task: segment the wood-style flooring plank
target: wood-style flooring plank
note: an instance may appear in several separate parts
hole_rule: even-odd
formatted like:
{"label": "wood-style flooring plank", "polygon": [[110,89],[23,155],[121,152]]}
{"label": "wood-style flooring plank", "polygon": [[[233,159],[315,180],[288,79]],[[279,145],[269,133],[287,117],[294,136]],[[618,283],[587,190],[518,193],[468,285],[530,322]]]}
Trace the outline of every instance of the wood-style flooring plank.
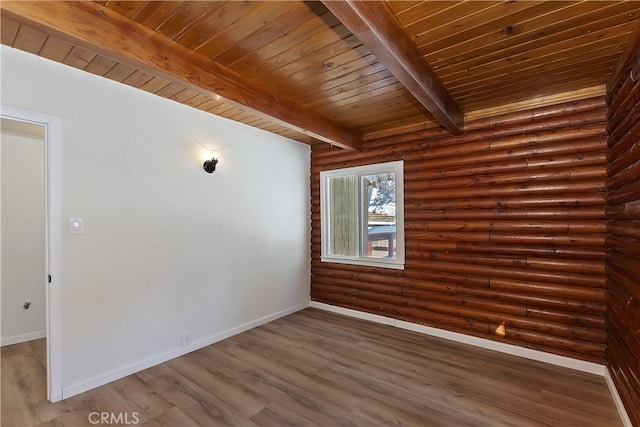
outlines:
{"label": "wood-style flooring plank", "polygon": [[2,347],[2,426],[89,426],[91,412],[122,414],[144,426],[372,426],[520,426],[547,427],[551,426],[614,427],[622,425],[604,379],[598,376],[466,345],[442,339],[310,308],[282,318],[183,356],[55,404],[45,402],[45,340]]}

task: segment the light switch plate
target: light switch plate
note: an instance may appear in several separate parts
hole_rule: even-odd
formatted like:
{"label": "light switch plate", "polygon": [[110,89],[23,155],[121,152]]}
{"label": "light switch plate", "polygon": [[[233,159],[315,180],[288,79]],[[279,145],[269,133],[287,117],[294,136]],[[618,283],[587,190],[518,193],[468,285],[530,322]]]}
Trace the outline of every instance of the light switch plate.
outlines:
{"label": "light switch plate", "polygon": [[72,234],[79,235],[83,234],[84,230],[83,229],[83,219],[71,218],[73,219],[69,219],[69,233]]}

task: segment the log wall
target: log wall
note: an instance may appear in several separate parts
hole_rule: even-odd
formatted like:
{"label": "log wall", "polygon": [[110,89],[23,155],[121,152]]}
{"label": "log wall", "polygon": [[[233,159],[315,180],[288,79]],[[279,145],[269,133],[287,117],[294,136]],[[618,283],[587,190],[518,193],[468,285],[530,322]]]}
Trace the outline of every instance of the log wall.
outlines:
{"label": "log wall", "polygon": [[[312,265],[311,296],[313,300],[599,363],[605,363],[606,311],[605,241],[607,228],[605,217],[606,197],[607,105],[603,97],[479,120],[465,124],[465,135],[453,136],[436,129],[415,134],[369,141],[361,153],[314,146],[312,153],[311,189],[312,199]],[[406,265],[403,271],[320,262],[320,171],[402,159],[405,163],[405,201]],[[614,200],[626,200],[627,190],[620,190]],[[628,267],[630,259],[621,248],[620,259]],[[629,236],[623,236],[620,245],[628,243]]]}
{"label": "log wall", "polygon": [[634,425],[640,426],[640,154],[640,64],[639,60],[630,73],[621,73],[626,77],[612,87],[617,88],[608,94],[609,109],[607,129],[610,135],[608,143],[608,194],[606,247],[607,251],[606,265],[609,311],[608,316],[607,359],[611,375]]}

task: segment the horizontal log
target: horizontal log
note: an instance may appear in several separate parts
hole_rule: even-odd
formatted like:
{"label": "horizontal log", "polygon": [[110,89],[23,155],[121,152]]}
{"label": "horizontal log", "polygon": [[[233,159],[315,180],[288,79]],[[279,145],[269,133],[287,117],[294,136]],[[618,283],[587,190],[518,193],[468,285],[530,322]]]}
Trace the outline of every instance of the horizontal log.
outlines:
{"label": "horizontal log", "polygon": [[605,221],[575,221],[570,223],[562,221],[500,220],[495,221],[485,220],[478,220],[456,221],[452,220],[434,221],[409,221],[405,220],[405,230],[428,231],[497,231],[504,232],[541,233],[574,233],[579,234],[590,233],[603,233],[607,231],[607,225]]}
{"label": "horizontal log", "polygon": [[319,165],[311,164],[311,174],[317,174],[322,171],[329,170],[375,164],[402,160],[402,156],[401,152],[396,154],[393,154],[364,157],[352,160],[334,162],[329,165]]}
{"label": "horizontal log", "polygon": [[403,288],[411,284],[411,281],[403,277],[388,276],[384,276],[368,273],[360,273],[343,270],[337,270],[337,273],[327,271],[326,269],[320,269],[320,274],[314,271],[312,279],[313,282],[323,283],[335,285],[339,283],[345,286],[365,290],[377,290],[383,294],[401,295]]}
{"label": "horizontal log", "polygon": [[446,326],[458,328],[462,330],[481,332],[488,335],[488,323],[476,321],[469,319],[463,319],[453,316],[444,315],[410,307],[405,307],[392,304],[351,298],[346,296],[315,291],[312,290],[312,298],[329,303],[338,303],[338,305],[345,305],[351,308],[364,308],[374,313],[392,317],[399,317],[403,319],[432,326]]}
{"label": "horizontal log", "polygon": [[[597,143],[597,147],[594,143],[593,149],[598,151],[591,152],[587,151],[589,147],[582,146],[579,152],[571,157],[571,165],[578,167],[583,167],[589,165],[604,165],[607,161],[601,161],[602,157],[607,158],[601,143]],[[534,171],[538,169],[559,167],[565,159],[565,156],[552,155],[538,158],[527,158],[527,169],[530,171]],[[574,174],[573,177],[575,177],[579,174]]]}
{"label": "horizontal log", "polygon": [[[538,209],[532,208],[517,210],[513,209],[509,210],[473,209],[451,210],[442,209],[436,210],[425,209],[419,210],[405,211],[405,223],[409,221],[463,220],[485,220],[489,219],[502,220],[517,220],[528,219],[532,221],[543,220],[601,220],[605,219],[605,211],[602,207],[591,208],[583,207],[579,209],[571,208],[546,208]],[[319,221],[321,217],[312,216],[312,220]],[[635,208],[631,207],[627,212],[635,212]],[[640,202],[637,208],[640,213]],[[621,207],[622,211],[624,212],[625,207]]]}
{"label": "horizontal log", "polygon": [[[609,249],[613,249],[632,258],[640,256],[640,239],[635,239],[627,237],[616,235],[608,235],[605,240],[605,246]],[[614,257],[614,253],[609,254],[609,258]]]}
{"label": "horizontal log", "polygon": [[629,76],[632,81],[637,84],[637,83],[640,79],[640,57],[637,56],[635,65],[632,68],[630,72]]}
{"label": "horizontal log", "polygon": [[406,152],[404,158],[410,160],[425,158],[433,159],[437,158],[454,157],[492,151],[509,150],[534,145],[541,145],[561,141],[571,141],[589,136],[606,135],[604,125],[604,112],[596,112],[586,116],[580,116],[584,120],[578,128],[572,127],[567,119],[550,130],[542,131],[536,128],[532,129],[519,129],[516,135],[500,136],[490,132],[485,135],[475,134],[467,134],[454,139],[452,143],[444,144],[440,141],[429,141],[422,150]]}
{"label": "horizontal log", "polygon": [[406,251],[406,259],[418,262],[427,260],[436,261],[441,261],[466,264],[473,264],[497,267],[526,267],[526,257],[515,257],[475,256],[466,254],[452,253],[449,251],[441,251],[433,250],[429,251],[408,249]]}
{"label": "horizontal log", "polygon": [[628,149],[623,153],[617,157],[609,157],[609,162],[607,165],[607,174],[609,178],[612,178],[619,174],[637,162],[636,158],[639,154],[634,151],[632,151],[636,144],[632,145],[629,145]]}
{"label": "horizontal log", "polygon": [[[541,121],[537,121],[526,124],[522,124],[515,128],[493,129],[486,129],[476,132],[468,132],[464,135],[453,138],[449,137],[429,139],[421,148],[424,152],[437,149],[441,147],[449,147],[460,144],[472,144],[478,141],[487,140],[507,140],[512,137],[519,138],[519,135],[531,135],[531,138],[542,138],[542,140],[550,138],[564,138],[571,129],[584,128],[593,125],[601,127],[603,131],[606,131],[606,110],[600,110],[581,114],[577,114],[572,116]],[[497,148],[497,145],[491,148],[493,149]]]}
{"label": "horizontal log", "polygon": [[371,292],[382,297],[386,295],[395,295],[399,296],[403,295],[403,287],[399,286],[389,285],[367,282],[360,280],[353,280],[339,279],[334,277],[320,276],[313,279],[314,288],[321,289],[328,286],[334,287],[341,290],[363,290]]}
{"label": "horizontal log", "polygon": [[532,268],[542,270],[561,271],[574,272],[578,273],[603,275],[605,272],[605,261],[591,259],[587,260],[566,260],[555,258],[540,258],[528,256],[526,259],[526,266]]}
{"label": "horizontal log", "polygon": [[438,313],[453,316],[499,325],[507,329],[511,327],[529,331],[533,331],[547,335],[565,337],[581,341],[600,343],[604,343],[606,338],[605,331],[594,329],[575,326],[569,326],[553,322],[519,317],[504,313],[499,313],[472,308],[466,305],[451,305],[439,302],[427,302],[427,310]]}
{"label": "horizontal log", "polygon": [[[365,157],[395,156],[404,152],[406,150],[400,150],[397,145],[389,145],[380,147],[373,149],[366,147],[366,142],[365,144],[364,151],[356,152],[348,151],[341,149],[334,152],[332,151],[317,152],[312,155],[312,164],[315,166],[331,165],[338,162],[355,161],[361,160]],[[363,156],[364,152],[367,155]]]}
{"label": "horizontal log", "polygon": [[403,295],[411,289],[420,291],[435,292],[439,294],[449,294],[453,295],[456,294],[456,284],[442,281],[429,280],[425,280],[411,279],[410,284],[404,287],[403,288]]}
{"label": "horizontal log", "polygon": [[526,294],[533,294],[552,297],[563,297],[574,300],[596,301],[605,302],[606,289],[594,287],[576,286],[569,286],[558,284],[552,284],[545,282],[537,282],[498,277],[490,277],[490,288],[496,290],[502,290],[510,292],[522,292]]}
{"label": "horizontal log", "polygon": [[610,205],[612,205],[634,201],[640,199],[640,180],[637,180],[614,190],[609,192],[607,195],[607,200]]}
{"label": "horizontal log", "polygon": [[443,302],[452,305],[461,305],[472,308],[484,310],[488,312],[507,314],[522,317],[526,317],[526,308],[524,305],[482,299],[468,296],[466,297],[454,294],[443,294],[439,292],[417,288],[403,288],[403,296],[410,298],[430,302]]}
{"label": "horizontal log", "polygon": [[635,336],[634,332],[640,330],[640,303],[632,297],[616,288],[609,292],[607,301],[609,305],[609,310],[608,317],[610,321],[615,322],[620,326],[619,330],[621,336],[629,346],[636,350],[640,351],[640,340]]}
{"label": "horizontal log", "polygon": [[607,254],[607,261],[608,265],[614,265],[632,277],[639,278],[640,276],[640,262],[638,262],[639,258],[637,252],[635,259],[633,256],[629,256],[623,252],[619,252],[615,249],[610,249]]}
{"label": "horizontal log", "polygon": [[[515,132],[521,132],[523,125],[549,122],[558,117],[563,118],[570,116],[578,116],[594,110],[602,110],[607,106],[603,97],[589,99],[542,107],[530,110],[508,113],[498,116],[475,120],[465,123],[465,133],[469,134],[484,130],[493,134],[504,135],[504,130],[511,130]],[[380,138],[365,142],[365,147],[374,147],[400,143],[410,143],[417,140],[449,136],[448,132],[444,132],[442,129],[436,128],[418,132],[414,132],[403,135]],[[452,138],[441,138],[448,140]]]}
{"label": "horizontal log", "polygon": [[[472,242],[512,244],[519,245],[564,246],[582,246],[603,247],[604,244],[605,234],[563,234],[559,233],[535,234],[530,233],[526,234],[522,233],[518,234],[498,232],[466,232],[444,231],[423,231],[405,230],[405,235],[407,240],[425,240],[430,241],[442,239],[459,241],[465,243]],[[545,249],[540,249],[542,254]]]}
{"label": "horizontal log", "polygon": [[604,260],[575,260],[555,258],[544,258],[528,256],[516,256],[512,254],[508,254],[499,256],[494,256],[484,253],[481,255],[470,255],[447,251],[441,251],[433,250],[429,251],[421,250],[416,250],[408,248],[406,251],[406,258],[409,260],[438,260],[440,261],[487,265],[498,267],[512,267],[531,268],[542,271],[558,271],[585,274],[604,275],[605,271],[605,264]]}
{"label": "horizontal log", "polygon": [[511,327],[506,327],[504,336],[524,341],[535,343],[543,343],[547,345],[552,345],[556,348],[564,349],[577,354],[586,355],[591,355],[604,360],[606,345],[601,343],[585,342],[567,338],[555,337],[540,332],[532,331],[527,331],[522,329]]}
{"label": "horizontal log", "polygon": [[491,280],[501,278],[516,279],[526,281],[538,281],[552,284],[569,285],[573,286],[606,288],[606,279],[604,275],[597,275],[552,271],[543,271],[531,269],[515,267],[508,267],[474,264],[463,264],[456,262],[437,261],[424,259],[420,260],[408,259],[405,265],[407,269],[426,270],[436,272],[442,272],[456,274],[463,276],[467,274],[479,276],[486,276],[491,278]]}
{"label": "horizontal log", "polygon": [[633,364],[634,355],[640,353],[640,344],[637,338],[626,333],[627,329],[619,320],[618,316],[610,316],[609,319],[611,332],[608,337],[608,342],[612,348],[612,353],[618,352],[621,354],[615,358],[619,361],[625,362],[624,370],[632,376],[626,378],[626,383],[639,393],[640,391],[640,376],[636,376],[640,371],[640,366],[637,362]]}
{"label": "horizontal log", "polygon": [[[609,132],[610,135],[613,140],[619,140],[624,134],[628,132],[637,124],[640,117],[640,103],[638,103],[627,113],[626,113],[622,119],[616,127]],[[616,120],[616,116],[614,113],[613,119]]]}
{"label": "horizontal log", "polygon": [[448,283],[458,285],[465,285],[477,287],[489,287],[490,278],[486,276],[482,276],[470,274],[466,274],[462,275],[454,273],[414,269],[406,269],[404,272],[405,277],[416,281],[416,285],[422,282],[435,282]]}
{"label": "horizontal log", "polygon": [[588,314],[580,314],[546,308],[536,307],[526,307],[526,316],[533,319],[540,319],[552,321],[565,324],[597,329],[604,330],[606,329],[606,319],[602,316],[596,316]]}
{"label": "horizontal log", "polygon": [[[513,170],[520,170],[551,169],[555,164],[558,168],[599,164],[604,164],[606,140],[602,137],[577,143],[570,148],[547,147],[546,152],[533,153],[526,149],[511,152],[507,151],[499,152],[495,155],[484,153],[468,159],[449,158],[441,165],[428,159],[429,165],[414,161],[405,162],[405,174],[410,180],[415,179],[412,174],[428,171],[430,175],[435,177],[447,175],[452,176],[458,175],[465,176],[471,172],[482,173],[494,172],[502,164],[507,165],[505,170],[509,170],[508,163],[513,166],[513,162],[520,162]],[[318,179],[320,172],[337,169],[393,161],[404,160],[402,154],[383,156],[369,157],[365,159],[337,162],[326,165],[311,165],[312,182]],[[439,166],[446,166],[446,169],[434,169]],[[489,166],[496,163],[496,168]]]}
{"label": "horizontal log", "polygon": [[[607,217],[612,220],[631,220],[640,217],[640,200],[635,200],[633,201],[626,202],[606,207],[606,213]],[[405,214],[405,220],[407,217],[405,212]]]}
{"label": "horizontal log", "polygon": [[552,256],[556,258],[565,258],[581,260],[605,260],[605,252],[604,247],[596,247],[590,248],[572,247],[543,246],[510,244],[488,243],[458,242],[457,247],[458,252],[463,253],[476,253],[487,254],[521,256],[532,256],[545,257]]}
{"label": "horizontal log", "polygon": [[585,235],[581,234],[561,234],[549,233],[543,236],[523,233],[517,234],[498,232],[491,232],[490,241],[493,243],[502,243],[511,244],[509,243],[554,245],[565,246],[584,246],[603,247],[604,244],[605,234],[594,233]]}
{"label": "horizontal log", "polygon": [[454,241],[432,240],[433,241],[425,240],[410,240],[405,242],[405,250],[408,251],[412,250],[417,251],[423,252],[432,251],[451,251],[455,252],[457,249],[457,243]]}
{"label": "horizontal log", "polygon": [[479,153],[473,153],[456,156],[436,157],[429,151],[422,153],[407,153],[402,157],[405,161],[405,168],[409,170],[427,168],[438,169],[442,168],[502,161],[531,158],[544,158],[564,154],[582,154],[600,149],[604,150],[606,146],[606,135],[601,127],[595,127],[580,129],[574,129],[572,133],[566,132],[563,139],[559,135],[554,138],[547,138],[543,141],[535,140],[521,147],[487,151]]}
{"label": "horizontal log", "polygon": [[491,199],[480,197],[473,198],[453,199],[429,201],[405,201],[405,210],[442,209],[492,209],[503,210],[507,209],[546,208],[556,208],[571,207],[576,208],[600,206],[604,207],[606,204],[606,195],[603,193],[596,193],[592,194],[570,195],[540,196],[503,197],[495,199]]}
{"label": "horizontal log", "polygon": [[442,189],[426,189],[421,191],[417,190],[409,191],[405,190],[405,200],[409,201],[420,200],[435,200],[462,199],[480,195],[481,196],[494,198],[543,195],[568,194],[605,193],[605,183],[604,179],[596,179],[594,180],[555,182],[550,182],[526,184],[522,183],[518,184],[513,184],[489,186],[479,186]]}
{"label": "horizontal log", "polygon": [[629,132],[622,136],[621,138],[615,139],[610,135],[608,139],[608,144],[609,148],[607,155],[609,162],[613,162],[626,153],[638,142],[638,135],[640,135],[640,122],[634,125]]}
{"label": "horizontal log", "polygon": [[[366,290],[319,284],[315,287],[317,291],[349,296],[354,298],[416,308],[443,314],[452,314],[471,319],[482,320],[486,318],[497,319],[509,319],[533,330],[538,326],[532,321],[526,318],[526,307],[503,303],[497,303],[493,301],[479,300],[470,297],[462,298],[453,295],[427,291],[419,289],[406,289],[402,296],[394,295],[383,295]],[[586,340],[601,340],[602,331],[585,328],[584,332],[581,330],[577,333],[583,333]],[[569,336],[570,333],[563,324],[551,325],[559,334]]]}
{"label": "horizontal log", "polygon": [[[624,95],[624,94],[628,92],[635,83],[632,79],[630,79],[628,74],[627,74],[620,68],[617,73],[607,86],[607,92],[605,96],[605,100],[610,107],[610,111],[613,106],[617,105],[616,102],[620,102]],[[609,114],[613,114],[612,110]]]}
{"label": "horizontal log", "polygon": [[578,314],[582,319],[585,316],[594,316],[603,320],[607,310],[606,305],[604,301],[597,302],[587,301],[576,299],[570,299],[565,296],[559,297],[554,297],[543,295],[528,294],[521,292],[512,292],[487,288],[482,288],[466,285],[456,285],[457,294],[464,295],[470,295],[488,299],[494,299],[500,301],[520,303],[530,306],[561,310],[563,312]]}
{"label": "horizontal log", "polygon": [[359,280],[360,277],[377,277],[378,282],[383,282],[389,284],[395,283],[399,285],[405,284],[402,271],[393,269],[354,265],[350,264],[333,264],[318,262],[312,262],[312,275],[323,275],[354,280]]}
{"label": "horizontal log", "polygon": [[619,126],[623,119],[627,117],[633,109],[640,101],[640,85],[635,84],[626,86],[627,91],[613,101],[608,110],[607,119],[607,130],[610,134]]}
{"label": "horizontal log", "polygon": [[[400,295],[382,294],[357,288],[352,288],[344,286],[324,284],[325,283],[319,283],[314,286],[314,291],[323,293],[349,297],[353,300],[359,300],[374,303],[388,303],[403,306],[410,306],[406,300],[406,298]],[[419,303],[415,301],[413,307],[426,310],[427,303],[425,302]]]}
{"label": "horizontal log", "polygon": [[627,237],[633,239],[640,239],[640,220],[632,221],[612,221],[608,222],[607,227],[608,233],[619,236],[623,237]]}
{"label": "horizontal log", "polygon": [[[626,168],[615,174],[610,174],[606,184],[609,191],[613,191],[617,190],[626,185],[628,185],[638,181],[640,181],[640,161],[636,161]],[[640,193],[637,198],[640,199]]]}
{"label": "horizontal log", "polygon": [[[485,162],[475,165],[466,165],[458,167],[436,168],[425,169],[420,167],[414,167],[409,163],[405,163],[404,174],[405,186],[413,181],[434,180],[441,180],[445,183],[453,178],[472,179],[481,179],[487,174],[486,180],[491,179],[491,174],[500,174],[495,178],[497,183],[500,178],[527,177],[534,179],[547,173],[568,173],[568,179],[576,179],[585,174],[589,175],[602,168],[606,171],[605,165],[607,157],[603,147],[603,138],[591,140],[593,152],[585,152],[583,147],[583,154],[572,153],[561,155],[556,155],[541,159],[525,158],[499,162],[491,161]],[[588,168],[595,165],[597,168]]]}
{"label": "horizontal log", "polygon": [[615,289],[619,289],[638,300],[640,300],[640,290],[637,285],[637,276],[633,276],[613,262],[608,262],[605,267],[607,278],[607,282],[609,290]]}
{"label": "horizontal log", "polygon": [[[430,169],[439,171],[450,168],[458,168],[463,166],[482,165],[486,167],[485,173],[492,172],[491,164],[495,162],[518,161],[516,160],[528,159],[529,164],[535,158],[545,161],[551,157],[566,154],[580,155],[595,151],[603,151],[606,144],[604,138],[594,138],[581,141],[576,141],[569,144],[554,143],[536,147],[527,147],[510,150],[494,151],[483,153],[466,155],[455,157],[445,157],[438,159],[427,158],[423,157],[415,160],[405,160],[404,168],[405,174],[410,175],[412,170],[421,170]],[[482,173],[482,169],[477,172]]]}
{"label": "horizontal log", "polygon": [[[508,184],[523,184],[547,182],[567,182],[592,179],[598,179],[603,182],[606,177],[607,171],[603,164],[581,167],[577,167],[562,169],[549,169],[538,171],[527,170],[526,160],[521,160],[524,164],[521,171],[514,172],[486,173],[481,172],[477,174],[456,177],[439,175],[436,179],[416,179],[417,174],[410,175],[411,179],[405,179],[404,186],[405,192],[420,190],[457,189],[467,187],[473,187],[492,186]],[[499,170],[494,165],[493,172]]]}
{"label": "horizontal log", "polygon": [[406,250],[406,258],[410,260],[434,260],[467,264],[476,264],[487,265],[497,267],[512,267],[531,268],[542,271],[556,271],[586,274],[590,274],[602,276],[605,272],[605,264],[604,260],[576,260],[553,258],[543,258],[523,255],[519,256],[509,253],[498,256],[494,256],[484,253],[480,255],[470,255],[453,251],[439,251],[436,249],[427,250],[421,249],[416,250],[408,247]]}
{"label": "horizontal log", "polygon": [[[480,119],[476,121],[480,123],[484,121],[488,122],[488,127],[494,130],[504,127],[519,126],[528,122],[539,122],[554,116],[562,117],[573,116],[578,116],[586,112],[596,110],[606,110],[607,104],[604,97],[595,97],[592,98],[539,107],[522,111],[511,112],[485,119]],[[474,129],[475,121],[470,121],[465,124],[465,130],[470,131]],[[487,125],[482,126],[487,128]]]}

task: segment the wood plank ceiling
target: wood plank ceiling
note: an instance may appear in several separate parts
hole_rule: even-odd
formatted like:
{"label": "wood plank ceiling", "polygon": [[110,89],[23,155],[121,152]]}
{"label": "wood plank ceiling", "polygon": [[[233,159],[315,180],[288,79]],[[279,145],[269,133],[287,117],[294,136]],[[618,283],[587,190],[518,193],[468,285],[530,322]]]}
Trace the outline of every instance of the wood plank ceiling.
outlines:
{"label": "wood plank ceiling", "polygon": [[368,140],[441,126],[453,133],[464,132],[464,119],[518,108],[603,94],[640,21],[640,1],[401,1],[379,2],[223,1],[110,1],[88,2],[1,2],[2,43],[120,82],[199,109],[310,144],[326,143],[356,150]]}

